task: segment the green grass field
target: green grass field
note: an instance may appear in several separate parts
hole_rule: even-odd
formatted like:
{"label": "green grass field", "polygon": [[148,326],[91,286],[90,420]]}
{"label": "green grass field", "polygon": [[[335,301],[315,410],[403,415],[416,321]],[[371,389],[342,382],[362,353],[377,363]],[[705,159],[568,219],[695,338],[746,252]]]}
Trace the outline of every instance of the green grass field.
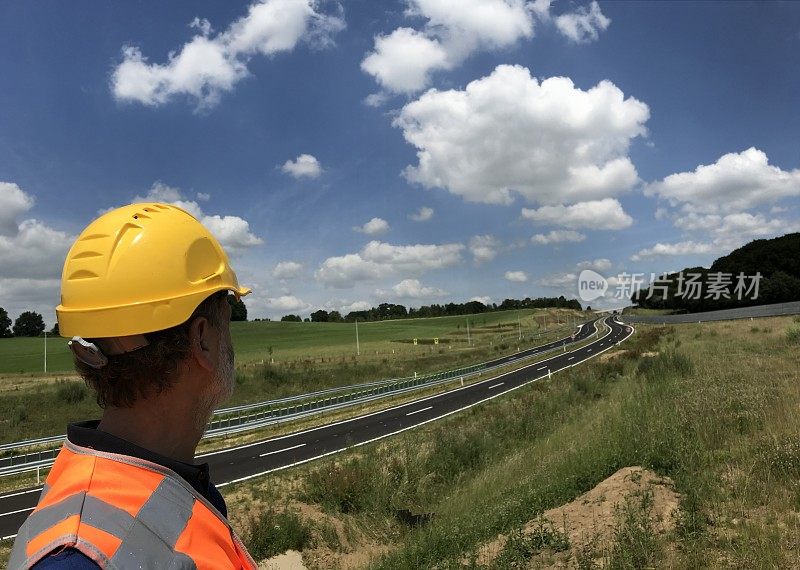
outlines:
{"label": "green grass field", "polygon": [[[522,310],[486,313],[478,315],[421,319],[408,319],[358,324],[359,339],[362,353],[414,351],[413,338],[429,342],[438,337],[444,342],[466,341],[466,324],[469,319],[473,340],[480,341],[502,331],[512,337],[517,330],[517,318],[526,333],[537,332],[544,323],[545,310]],[[315,357],[348,355],[356,353],[356,336],[355,325],[351,323],[302,323],[270,322],[233,322],[231,326],[237,361],[241,364],[270,359],[269,347],[272,347],[272,358],[277,361]],[[44,367],[44,338],[0,338],[0,374],[42,374]],[[72,370],[72,359],[64,338],[47,337],[47,373],[68,372]],[[577,314],[573,311],[556,311],[550,310],[548,326],[553,326],[558,316],[562,321]],[[420,344],[416,350],[421,350],[424,345]]]}

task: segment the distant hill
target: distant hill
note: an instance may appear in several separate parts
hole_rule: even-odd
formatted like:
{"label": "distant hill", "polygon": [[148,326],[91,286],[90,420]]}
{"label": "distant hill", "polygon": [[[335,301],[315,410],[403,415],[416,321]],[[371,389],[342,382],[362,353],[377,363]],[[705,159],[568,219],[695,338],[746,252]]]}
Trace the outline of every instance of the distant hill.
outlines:
{"label": "distant hill", "polygon": [[[659,283],[667,286],[667,297],[663,299],[663,290],[656,286],[650,299],[650,289],[644,289],[632,297],[633,302],[644,308],[659,309],[669,309],[675,312],[696,312],[800,300],[800,233],[791,233],[777,238],[755,240],[714,261],[710,268],[696,267],[686,269],[669,275]],[[679,287],[685,292],[689,288],[685,276],[699,273],[702,285],[700,298],[689,298],[678,295]],[[757,298],[752,298],[752,291],[748,293],[745,288],[755,286],[750,277],[760,273]],[[740,273],[748,277],[743,281],[744,288],[737,290]],[[679,278],[683,273],[683,281]]]}

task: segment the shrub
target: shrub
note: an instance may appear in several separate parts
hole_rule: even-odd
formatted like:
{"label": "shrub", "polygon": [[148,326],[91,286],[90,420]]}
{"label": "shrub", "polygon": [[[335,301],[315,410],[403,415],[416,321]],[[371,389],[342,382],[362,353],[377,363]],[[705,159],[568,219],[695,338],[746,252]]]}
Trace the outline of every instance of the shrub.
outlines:
{"label": "shrub", "polygon": [[249,528],[246,535],[247,548],[253,557],[258,560],[271,557],[291,549],[300,551],[311,542],[311,529],[300,517],[296,512],[287,510],[279,512],[271,508],[256,515],[252,515],[249,522]]}
{"label": "shrub", "polygon": [[787,341],[792,344],[800,344],[800,326],[792,325],[787,329],[786,334]]}
{"label": "shrub", "polygon": [[28,413],[27,408],[21,405],[17,405],[13,410],[9,419],[11,426],[15,427],[19,425],[28,419]]}
{"label": "shrub", "polygon": [[529,561],[535,555],[547,549],[556,552],[562,552],[569,549],[569,541],[566,534],[554,528],[552,524],[545,519],[538,519],[532,532],[524,533],[520,528],[511,532],[501,553],[494,562],[493,568],[511,568],[526,567],[525,563]]}
{"label": "shrub", "polygon": [[73,404],[81,401],[86,397],[87,393],[86,386],[78,382],[74,382],[65,380],[58,380],[57,395],[58,399],[70,404]]}
{"label": "shrub", "polygon": [[360,460],[354,459],[344,464],[338,465],[332,465],[328,468],[320,468],[310,473],[306,481],[305,496],[309,499],[341,513],[361,512],[366,507],[371,471],[364,466]]}
{"label": "shrub", "polygon": [[659,558],[660,545],[652,521],[653,498],[651,492],[646,492],[636,497],[629,497],[617,512],[618,520],[614,535],[614,543],[611,553],[608,568],[628,568],[635,569],[652,567],[654,562]]}
{"label": "shrub", "polygon": [[690,359],[683,353],[672,351],[660,353],[653,357],[646,357],[642,359],[637,367],[637,373],[649,380],[658,380],[670,375],[682,377],[690,374],[693,369],[693,365]]}

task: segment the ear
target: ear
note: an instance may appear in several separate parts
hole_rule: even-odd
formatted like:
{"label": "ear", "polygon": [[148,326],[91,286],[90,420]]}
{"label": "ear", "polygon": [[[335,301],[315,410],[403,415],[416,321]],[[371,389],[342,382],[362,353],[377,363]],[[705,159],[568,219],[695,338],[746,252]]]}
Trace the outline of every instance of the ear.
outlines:
{"label": "ear", "polygon": [[212,351],[212,347],[216,346],[212,337],[214,334],[213,328],[207,318],[203,317],[196,317],[190,326],[189,336],[191,352],[193,359],[202,368],[208,371],[213,371],[215,367]]}

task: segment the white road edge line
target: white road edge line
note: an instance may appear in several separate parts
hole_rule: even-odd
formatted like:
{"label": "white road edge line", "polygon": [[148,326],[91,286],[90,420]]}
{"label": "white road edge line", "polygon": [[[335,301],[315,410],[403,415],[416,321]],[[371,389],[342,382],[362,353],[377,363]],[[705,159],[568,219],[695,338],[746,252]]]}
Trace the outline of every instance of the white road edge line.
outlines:
{"label": "white road edge line", "polygon": [[[354,448],[369,444],[380,440],[441,419],[470,408],[518,389],[540,380],[542,378],[534,378],[523,384],[495,394],[484,399],[469,405],[419,423],[412,426],[409,426],[348,447],[332,451],[288,465],[267,470],[227,482],[216,485],[218,488],[241,482],[275,472],[293,467]],[[623,340],[625,340],[633,334],[634,328],[630,332]],[[594,355],[596,356],[612,347],[608,347]],[[505,375],[511,373],[509,372],[502,374]],[[606,335],[611,334],[610,330]]]}
{"label": "white road edge line", "polygon": [[35,507],[31,507],[29,508],[21,509],[14,511],[4,513],[0,514],[0,517],[15,514],[21,513],[22,512],[31,511],[35,509]]}
{"label": "white road edge line", "polygon": [[406,416],[410,416],[421,412],[429,410],[433,408],[433,406],[429,406],[418,410],[407,413]]}
{"label": "white road edge line", "polygon": [[499,383],[494,385],[487,388],[489,390],[490,390],[503,385],[504,383],[505,382],[501,382]]}
{"label": "white road edge line", "polygon": [[302,443],[291,447],[274,451],[264,453],[259,455],[259,457],[263,457],[288,451],[302,447],[306,445],[306,443]]}

